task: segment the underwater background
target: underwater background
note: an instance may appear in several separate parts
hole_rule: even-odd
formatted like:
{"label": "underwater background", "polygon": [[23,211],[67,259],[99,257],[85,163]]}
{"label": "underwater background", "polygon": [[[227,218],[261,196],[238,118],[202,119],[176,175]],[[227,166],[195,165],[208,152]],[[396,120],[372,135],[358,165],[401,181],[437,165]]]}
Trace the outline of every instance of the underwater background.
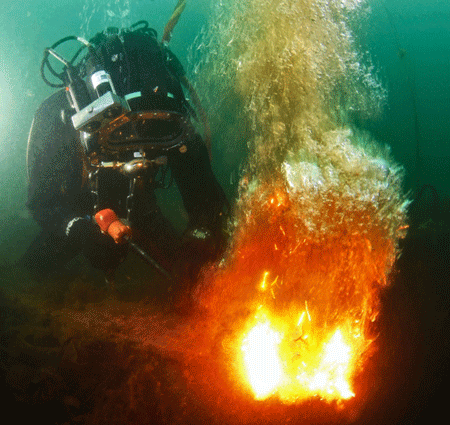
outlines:
{"label": "underwater background", "polygon": [[[389,261],[402,251],[391,275],[393,283],[380,297],[383,311],[380,327],[379,364],[371,369],[373,385],[364,395],[373,402],[359,417],[350,408],[344,423],[420,423],[406,413],[430,406],[423,415],[445,407],[438,395],[448,374],[450,283],[449,278],[450,164],[449,128],[450,106],[450,3],[446,0],[341,0],[275,0],[300,20],[304,9],[306,22],[316,18],[307,5],[326,9],[330,2],[335,8],[315,28],[326,30],[329,22],[331,37],[341,35],[333,29],[351,28],[351,35],[333,49],[334,37],[324,39],[324,50],[331,53],[321,64],[335,63],[337,69],[305,71],[305,94],[300,90],[303,74],[281,84],[294,99],[296,111],[309,113],[308,105],[302,108],[302,96],[314,96],[314,83],[327,90],[324,103],[336,124],[355,129],[355,138],[375,157],[374,161],[349,147],[350,132],[323,128],[323,139],[331,156],[335,140],[337,164],[350,164],[346,172],[351,178],[335,185],[343,194],[347,182],[368,191],[383,199],[386,209],[380,208],[380,224],[387,216],[387,238],[394,244],[372,250],[381,257],[374,281],[393,265]],[[6,383],[1,389],[14,387],[19,394],[53,386],[64,372],[77,383],[78,399],[70,398],[74,393],[58,390],[59,403],[41,405],[65,409],[60,424],[70,417],[73,424],[81,410],[88,418],[91,400],[83,399],[83,381],[98,368],[106,377],[122,367],[130,376],[120,391],[110,382],[106,382],[115,397],[105,398],[105,412],[93,409],[99,416],[83,423],[113,423],[116,403],[126,399],[130,404],[156,393],[157,381],[165,382],[172,392],[173,410],[182,416],[173,422],[169,407],[160,423],[185,423],[195,408],[183,414],[182,400],[191,395],[168,385],[176,381],[177,366],[144,346],[153,344],[151,328],[156,322],[169,331],[158,344],[178,354],[180,342],[195,345],[197,336],[207,334],[197,322],[179,328],[163,315],[154,320],[145,308],[159,302],[146,300],[142,312],[121,304],[102,305],[104,294],[103,275],[76,277],[76,264],[60,282],[45,282],[40,289],[35,282],[23,282],[28,277],[16,265],[39,230],[26,209],[26,157],[27,139],[34,113],[43,100],[53,92],[39,77],[43,50],[68,34],[89,38],[108,26],[126,27],[144,18],[160,35],[178,0],[104,0],[18,1],[4,0],[0,18],[0,241],[0,327],[0,376]],[[273,29],[269,21],[278,19],[269,0],[189,0],[169,44],[183,64],[201,96],[211,121],[213,131],[212,162],[215,173],[242,221],[253,212],[261,220],[255,228],[242,226],[241,233],[250,240],[269,221],[256,203],[272,194],[245,179],[249,170],[276,188],[269,173],[283,162],[283,174],[290,186],[302,186],[313,195],[319,168],[305,164],[312,158],[292,155],[288,162],[289,142],[276,144],[286,127],[275,110],[289,103],[275,92],[266,104],[264,94],[264,67],[252,66],[252,57],[269,50],[276,35],[262,34],[260,47],[253,49],[244,43],[252,34],[252,25]],[[224,319],[242,313],[230,303],[223,302],[223,293],[248,295],[231,272],[210,285],[223,291],[204,294],[200,301],[220,312]],[[16,335],[39,352],[42,346],[63,358],[51,363],[46,360],[19,384],[14,377],[23,377],[19,346],[16,350]],[[124,267],[121,301],[140,302],[140,293],[146,293],[145,269],[132,262]],[[175,187],[161,194],[162,208],[181,230],[187,221]],[[83,323],[99,347],[86,343],[84,347],[88,366],[79,365],[73,336],[67,330]],[[234,48],[237,39],[236,57],[246,57],[248,63],[235,63],[241,77],[239,89],[231,90],[233,54],[227,56],[219,42]],[[366,228],[377,227],[376,213],[362,217],[358,208],[343,212],[342,217]],[[142,336],[143,350],[136,353],[114,345],[111,328],[121,330],[126,346]],[[405,222],[412,222],[409,236],[396,252],[397,230],[404,223],[407,198],[413,201]],[[336,228],[319,218],[323,211],[318,208],[311,227],[326,238]],[[215,369],[203,371],[201,362],[190,370],[198,374],[182,376],[190,383],[213,376]],[[319,423],[331,410],[310,403],[310,422]],[[314,288],[319,299],[323,293],[339,305],[325,278]],[[358,278],[360,256],[349,261],[343,256],[342,267],[352,269]],[[339,58],[356,67],[354,73],[338,72]],[[268,13],[253,14],[243,4],[265,7]],[[297,274],[304,272],[295,256],[290,265]],[[226,13],[234,7],[244,13],[237,20]],[[268,134],[267,141],[253,135],[255,127]],[[275,111],[269,118],[258,113],[273,106]],[[359,158],[370,163],[357,174]],[[303,63],[316,65],[302,58],[294,64],[297,72]],[[272,215],[283,223],[286,217],[283,210]],[[315,262],[309,261],[311,269],[323,261],[320,251]],[[377,158],[380,153],[393,164],[391,168]],[[238,279],[245,280],[246,268],[236,271]],[[290,421],[298,413],[285,407]],[[308,29],[293,29],[293,34],[308,34]],[[158,279],[148,285],[157,294]],[[293,118],[292,125],[301,134],[302,128]],[[110,354],[110,369],[101,367]],[[227,334],[218,344],[226,350]],[[332,87],[335,75],[343,86]],[[333,92],[344,94],[333,103]],[[267,248],[260,261],[272,256]],[[282,42],[290,34],[285,32],[277,39]],[[347,202],[337,191],[338,201]],[[91,318],[98,314],[99,326]],[[278,207],[287,200],[280,196]],[[207,409],[197,411],[208,417]],[[398,407],[397,417],[389,416]],[[249,197],[239,196],[248,189]],[[314,211],[315,203],[306,206]]]}
{"label": "underwater background", "polygon": [[[413,3],[403,0],[365,2],[365,7],[371,10],[357,34],[361,52],[368,52],[375,67],[373,71],[388,92],[382,114],[368,118],[358,117],[357,127],[369,130],[376,140],[391,147],[393,158],[405,168],[405,191],[417,191],[424,185],[433,185],[440,195],[448,196],[450,192],[450,148],[448,135],[450,128],[450,4],[444,0],[419,0]],[[6,0],[0,16],[2,36],[0,42],[0,144],[1,154],[0,167],[2,204],[0,208],[0,254],[3,261],[13,261],[19,257],[36,230],[27,215],[24,206],[26,199],[26,173],[25,162],[27,137],[34,112],[44,98],[53,92],[41,81],[39,69],[43,49],[66,35],[79,35],[90,37],[107,26],[126,26],[144,18],[161,34],[175,2],[158,0],[140,1],[72,1],[66,0],[56,3],[41,0],[18,2]],[[179,57],[186,69],[191,70],[194,66],[187,62],[188,50],[207,22],[215,2],[199,0],[189,2],[175,31],[170,47]],[[232,185],[237,183],[241,161],[245,161],[245,152],[238,152],[239,157],[229,160],[221,155],[215,157],[214,166],[220,182],[231,196],[234,192]]]}

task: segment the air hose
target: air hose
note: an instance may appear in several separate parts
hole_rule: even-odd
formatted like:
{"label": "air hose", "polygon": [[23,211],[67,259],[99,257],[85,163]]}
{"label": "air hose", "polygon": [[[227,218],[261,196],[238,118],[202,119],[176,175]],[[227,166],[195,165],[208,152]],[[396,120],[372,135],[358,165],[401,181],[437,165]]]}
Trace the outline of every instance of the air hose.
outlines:
{"label": "air hose", "polygon": [[[183,76],[181,80],[182,85],[187,89],[192,100],[200,116],[204,131],[204,137],[206,148],[207,148],[210,160],[211,160],[211,132],[208,118],[205,110],[201,104],[199,96],[194,87],[187,77]],[[172,32],[186,6],[186,0],[179,0],[168,22],[165,27],[161,41],[163,45],[168,45],[171,39]]]}
{"label": "air hose", "polygon": [[179,0],[168,22],[165,27],[162,38],[161,42],[164,44],[165,43],[169,44],[172,34],[172,32],[186,6],[186,0]]}

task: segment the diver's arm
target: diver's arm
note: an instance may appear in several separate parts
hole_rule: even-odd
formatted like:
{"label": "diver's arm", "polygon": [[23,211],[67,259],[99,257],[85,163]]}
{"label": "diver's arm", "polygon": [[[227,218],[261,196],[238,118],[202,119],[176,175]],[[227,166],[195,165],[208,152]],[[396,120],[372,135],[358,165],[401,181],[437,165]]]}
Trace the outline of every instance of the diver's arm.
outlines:
{"label": "diver's arm", "polygon": [[205,228],[214,233],[219,232],[222,222],[223,212],[227,205],[227,200],[224,192],[213,173],[210,162],[207,150],[201,138],[197,135],[186,144],[187,149],[185,153],[182,153],[177,150],[169,157],[169,164],[182,197],[184,206],[189,216],[189,228]]}
{"label": "diver's arm", "polygon": [[70,120],[70,110],[65,93],[61,90],[55,93],[44,101],[36,112],[28,138],[27,157],[28,195],[27,205],[34,219],[44,228],[59,226],[68,218],[77,213],[76,208],[80,201],[82,170],[83,164],[81,158],[80,142]]}

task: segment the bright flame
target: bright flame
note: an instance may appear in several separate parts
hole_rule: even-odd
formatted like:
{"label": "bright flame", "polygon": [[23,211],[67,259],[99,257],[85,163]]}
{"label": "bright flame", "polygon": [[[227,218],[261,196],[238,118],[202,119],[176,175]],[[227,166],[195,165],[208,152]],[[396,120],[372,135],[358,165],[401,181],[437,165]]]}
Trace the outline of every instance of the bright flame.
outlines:
{"label": "bright flame", "polygon": [[[348,381],[352,370],[352,347],[347,343],[341,330],[337,329],[327,343],[320,346],[306,345],[306,335],[290,341],[287,333],[278,331],[264,314],[264,319],[257,322],[246,335],[243,340],[241,347],[245,372],[256,399],[262,400],[276,393],[283,399],[298,399],[319,396],[328,400],[348,399],[355,396]],[[303,312],[296,324],[300,325],[303,320],[309,316],[309,312]],[[302,348],[299,355],[299,343]]]}
{"label": "bright flame", "polygon": [[329,343],[325,345],[323,357],[315,373],[311,376],[304,372],[296,377],[301,384],[308,386],[310,390],[319,394],[325,393],[331,395],[336,395],[343,399],[348,399],[355,396],[351,389],[347,379],[351,357],[351,347],[345,343],[344,339],[339,328],[334,334]]}
{"label": "bright flame", "polygon": [[281,336],[278,332],[271,328],[269,321],[264,322],[260,322],[253,327],[244,340],[242,346],[242,350],[244,354],[244,361],[249,381],[257,399],[263,399],[272,394],[277,387],[281,384],[283,376],[283,370],[279,355],[279,351],[278,347],[281,341]]}

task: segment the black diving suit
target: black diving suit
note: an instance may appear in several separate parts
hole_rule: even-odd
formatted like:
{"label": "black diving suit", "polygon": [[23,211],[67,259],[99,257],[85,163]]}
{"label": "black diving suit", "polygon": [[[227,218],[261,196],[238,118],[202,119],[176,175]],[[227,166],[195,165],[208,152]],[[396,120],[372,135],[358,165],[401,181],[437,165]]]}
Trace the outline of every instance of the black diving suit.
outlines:
{"label": "black diving suit", "polygon": [[[98,55],[102,57],[102,66],[110,75],[118,95],[126,98],[130,93],[129,102],[132,111],[166,111],[182,116],[188,131],[181,132],[176,144],[167,143],[171,130],[171,121],[160,123],[155,119],[150,126],[140,125],[141,146],[135,145],[112,154],[111,161],[132,161],[143,156],[156,164],[134,179],[113,167],[101,166],[97,153],[107,154],[105,146],[86,146],[70,118],[75,112],[65,89],[57,91],[43,102],[35,114],[29,136],[27,153],[28,193],[27,207],[42,229],[42,234],[31,244],[24,261],[30,269],[45,271],[59,267],[82,251],[95,267],[106,271],[115,269],[126,253],[127,244],[117,245],[110,236],[100,233],[92,219],[96,211],[111,207],[120,218],[128,217],[133,233],[133,240],[165,267],[169,268],[186,252],[183,243],[199,246],[204,242],[210,246],[203,252],[217,252],[221,241],[223,214],[227,202],[224,192],[214,176],[205,144],[190,122],[189,117],[195,114],[185,98],[180,80],[185,77],[179,61],[167,48],[156,41],[155,32],[145,29],[119,33],[100,33],[93,39]],[[155,190],[161,186],[161,180],[171,178],[177,183],[189,221],[185,236],[181,238],[161,213],[156,201]],[[86,75],[94,66],[89,55],[80,68]],[[199,252],[187,257],[185,261],[203,262],[201,248]],[[163,147],[159,147],[159,139],[166,141]],[[148,139],[141,134],[147,131]],[[91,96],[96,95],[90,87]]]}

